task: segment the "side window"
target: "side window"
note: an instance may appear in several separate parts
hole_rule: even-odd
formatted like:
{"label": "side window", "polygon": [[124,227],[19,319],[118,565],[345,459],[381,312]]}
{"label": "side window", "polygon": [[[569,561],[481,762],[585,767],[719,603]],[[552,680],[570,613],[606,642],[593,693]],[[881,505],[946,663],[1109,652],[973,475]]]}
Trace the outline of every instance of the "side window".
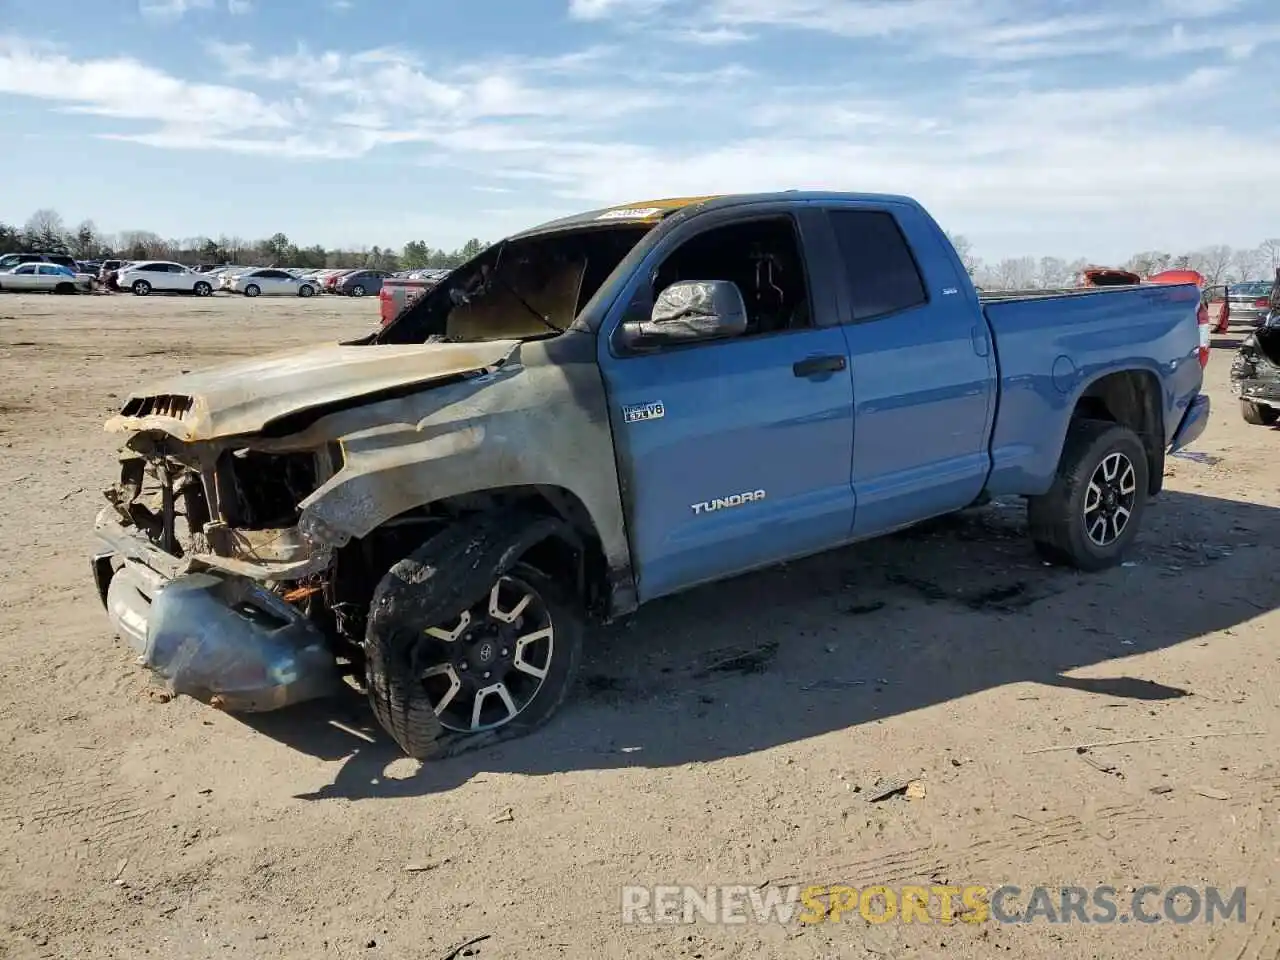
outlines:
{"label": "side window", "polygon": [[32,264],[27,264],[13,271],[15,274],[28,275],[34,275],[36,272],[36,267]]}
{"label": "side window", "polygon": [[167,265],[168,272],[178,274],[186,272],[186,269],[182,264],[172,263]]}
{"label": "side window", "polygon": [[655,271],[652,289],[654,299],[668,286],[678,281],[699,281],[718,280],[734,282],[742,295],[748,318],[746,336],[783,332],[811,327],[810,299],[803,257],[794,223],[791,218],[784,216],[739,223],[713,229],[695,236],[682,244]]}
{"label": "side window", "polygon": [[902,232],[891,213],[872,210],[831,210],[829,214],[847,277],[854,320],[865,320],[926,304],[928,299],[923,280]]}
{"label": "side window", "polygon": [[165,272],[166,268],[164,264],[154,263],[144,265],[140,269],[140,271],[151,272]]}

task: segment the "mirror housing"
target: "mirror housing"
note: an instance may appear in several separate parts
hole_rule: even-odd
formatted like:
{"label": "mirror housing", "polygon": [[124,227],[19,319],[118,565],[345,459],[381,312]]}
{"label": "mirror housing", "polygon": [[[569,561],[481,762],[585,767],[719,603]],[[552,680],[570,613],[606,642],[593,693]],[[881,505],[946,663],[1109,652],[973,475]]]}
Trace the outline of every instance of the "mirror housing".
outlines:
{"label": "mirror housing", "polygon": [[747,314],[742,294],[735,283],[722,280],[679,281],[665,288],[658,296],[647,321],[624,321],[619,329],[622,344],[632,350],[642,351],[668,345],[673,345],[736,337],[746,332]]}

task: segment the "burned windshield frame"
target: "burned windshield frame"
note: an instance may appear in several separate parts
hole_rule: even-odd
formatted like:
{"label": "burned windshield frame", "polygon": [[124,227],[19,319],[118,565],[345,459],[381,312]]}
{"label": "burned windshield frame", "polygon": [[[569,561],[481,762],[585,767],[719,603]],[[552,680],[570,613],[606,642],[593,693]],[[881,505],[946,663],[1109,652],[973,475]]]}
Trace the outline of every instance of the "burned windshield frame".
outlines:
{"label": "burned windshield frame", "polygon": [[[560,245],[571,250],[581,244],[586,260],[582,282],[595,292],[657,225],[620,222],[514,236],[492,245],[475,258],[451,272],[386,326],[358,343],[373,344],[406,344],[427,342],[432,336],[442,336],[449,311],[495,287],[510,288],[511,284],[497,275],[505,251],[526,243]],[[547,327],[545,337],[558,336],[572,325],[574,318],[570,318],[563,329],[526,303],[525,308]],[[589,299],[580,292],[577,307],[578,312]],[[523,301],[522,291],[510,291]],[[601,238],[605,233],[613,241]]]}

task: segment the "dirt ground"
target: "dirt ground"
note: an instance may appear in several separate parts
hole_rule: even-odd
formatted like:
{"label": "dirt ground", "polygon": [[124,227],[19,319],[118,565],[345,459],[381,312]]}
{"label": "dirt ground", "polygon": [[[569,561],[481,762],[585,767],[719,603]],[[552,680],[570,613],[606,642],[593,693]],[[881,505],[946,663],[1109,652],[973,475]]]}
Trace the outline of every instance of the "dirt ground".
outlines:
{"label": "dirt ground", "polygon": [[[242,720],[184,699],[161,703],[96,601],[87,560],[92,520],[114,471],[114,445],[101,426],[126,392],[147,379],[267,350],[358,333],[376,321],[376,301],[3,296],[0,300],[0,856],[0,957],[264,957],[529,958],[1128,957],[1269,960],[1280,955],[1280,749],[1280,612],[1280,433],[1243,424],[1225,379],[1235,335],[1217,343],[1206,380],[1216,411],[1194,457],[1169,460],[1167,490],[1151,507],[1131,564],[1090,577],[1045,567],[1032,554],[1017,504],[997,504],[955,519],[654,604],[594,637],[577,694],[546,729],[526,739],[430,766],[399,758],[358,697]],[[740,884],[765,892],[792,884],[919,884],[1117,887],[1121,896],[1142,885],[1248,887],[1245,923],[870,923],[850,913],[837,923],[622,924],[622,886]],[[924,798],[868,799],[893,781],[921,780]],[[1141,740],[1082,752],[1070,744]]]}

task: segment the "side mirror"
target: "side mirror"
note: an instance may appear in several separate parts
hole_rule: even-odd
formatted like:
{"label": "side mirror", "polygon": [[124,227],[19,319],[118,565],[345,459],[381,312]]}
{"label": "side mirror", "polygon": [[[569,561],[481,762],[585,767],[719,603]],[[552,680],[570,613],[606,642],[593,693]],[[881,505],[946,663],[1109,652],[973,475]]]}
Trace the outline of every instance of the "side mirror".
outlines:
{"label": "side mirror", "polygon": [[682,281],[671,284],[660,293],[653,307],[649,321],[625,321],[619,329],[624,346],[638,350],[652,349],[662,345],[698,342],[739,336],[747,330],[747,314],[742,294],[734,282],[719,280],[704,281]]}

